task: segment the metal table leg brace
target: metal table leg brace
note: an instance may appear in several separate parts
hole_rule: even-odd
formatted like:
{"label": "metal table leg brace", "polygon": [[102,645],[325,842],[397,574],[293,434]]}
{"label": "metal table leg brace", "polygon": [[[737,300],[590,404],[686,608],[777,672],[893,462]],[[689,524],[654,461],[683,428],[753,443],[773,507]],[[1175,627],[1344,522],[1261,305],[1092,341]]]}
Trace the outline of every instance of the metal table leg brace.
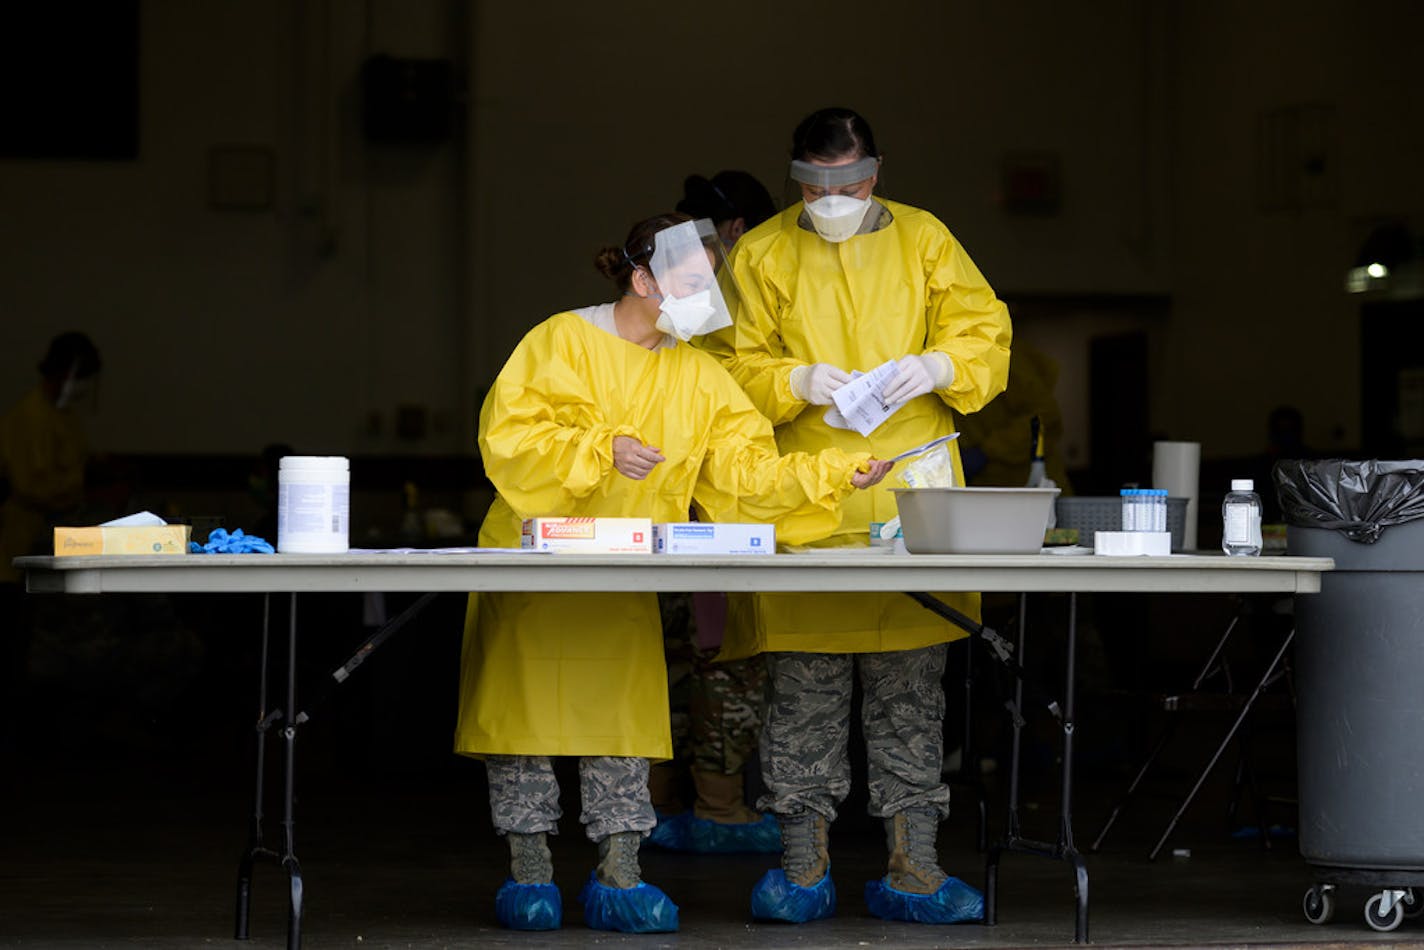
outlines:
{"label": "metal table leg brace", "polygon": [[[303,905],[303,884],[299,862],[295,854],[294,786],[296,729],[311,718],[306,711],[290,712],[297,709],[297,596],[294,592],[289,602],[286,703],[284,707],[266,710],[269,663],[270,594],[264,596],[259,672],[254,807],[248,845],[239,862],[234,937],[239,940],[248,939],[252,872],[257,860],[273,861],[287,870],[289,882],[288,950],[300,950]],[[265,737],[272,724],[286,720],[282,733],[284,743],[283,818],[283,849],[280,855],[264,846]],[[365,640],[348,660],[331,673],[326,688],[310,706],[314,709],[388,638],[401,628],[435,598],[436,593],[426,593],[403,612]]]}

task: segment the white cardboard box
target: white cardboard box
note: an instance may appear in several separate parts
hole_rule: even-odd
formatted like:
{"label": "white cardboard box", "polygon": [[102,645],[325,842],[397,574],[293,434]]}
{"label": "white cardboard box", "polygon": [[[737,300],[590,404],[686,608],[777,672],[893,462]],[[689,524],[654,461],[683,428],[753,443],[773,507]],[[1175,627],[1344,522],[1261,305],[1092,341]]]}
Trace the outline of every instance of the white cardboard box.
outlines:
{"label": "white cardboard box", "polygon": [[1166,556],[1171,554],[1171,533],[1167,532],[1097,531],[1094,535],[1094,553],[1098,555],[1115,556],[1133,556],[1137,555],[1158,556]]}
{"label": "white cardboard box", "polygon": [[656,553],[675,554],[742,555],[775,554],[774,525],[760,524],[681,522],[677,523],[660,523],[654,526],[654,545]]}
{"label": "white cardboard box", "polygon": [[647,518],[566,517],[562,518],[532,518],[523,520],[521,530],[521,548],[566,553],[606,554],[611,553],[652,553],[652,522]]}

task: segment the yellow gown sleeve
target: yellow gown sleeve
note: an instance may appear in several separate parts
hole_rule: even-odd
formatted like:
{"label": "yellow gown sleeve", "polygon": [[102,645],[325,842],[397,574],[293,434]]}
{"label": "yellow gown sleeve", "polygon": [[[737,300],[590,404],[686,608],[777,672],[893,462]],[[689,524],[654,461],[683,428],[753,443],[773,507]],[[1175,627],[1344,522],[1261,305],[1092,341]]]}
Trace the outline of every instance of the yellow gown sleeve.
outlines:
{"label": "yellow gown sleeve", "polygon": [[948,354],[954,366],[954,377],[948,389],[939,393],[951,408],[965,414],[979,410],[1005,388],[1008,376],[1012,330],[1007,308],[997,297],[973,261],[948,231],[940,227],[925,230],[925,262],[929,271],[928,290],[929,336],[926,349]]}
{"label": "yellow gown sleeve", "polygon": [[533,329],[516,348],[496,379],[481,411],[478,442],[485,471],[498,492],[521,518],[570,511],[577,500],[591,495],[612,471],[612,439],[619,434],[642,439],[634,427],[625,424],[613,425],[606,420],[588,380],[589,374],[579,371],[583,355],[553,319]]}
{"label": "yellow gown sleeve", "polygon": [[848,453],[832,447],[817,453],[796,452],[780,455],[769,422],[725,372],[725,405],[715,413],[711,423],[707,450],[694,489],[694,502],[705,521],[776,523],[778,542],[800,544],[830,536],[842,522],[840,503],[854,489],[850,478],[870,458],[870,452]]}

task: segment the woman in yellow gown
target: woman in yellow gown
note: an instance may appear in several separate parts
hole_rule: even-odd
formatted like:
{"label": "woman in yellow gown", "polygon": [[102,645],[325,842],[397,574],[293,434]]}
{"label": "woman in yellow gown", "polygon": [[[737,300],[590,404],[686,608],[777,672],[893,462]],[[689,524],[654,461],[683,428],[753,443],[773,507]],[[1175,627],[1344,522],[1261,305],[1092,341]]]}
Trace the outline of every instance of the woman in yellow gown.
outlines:
{"label": "woman in yellow gown", "polygon": [[[709,222],[662,214],[634,225],[624,245],[600,251],[595,265],[621,292],[615,302],[554,315],[527,333],[499,374],[480,414],[479,445],[485,470],[499,493],[479,532],[481,546],[517,547],[522,518],[539,516],[650,517],[654,523],[683,521],[692,507],[707,521],[775,522],[780,541],[802,542],[830,534],[840,522],[840,502],[855,488],[876,484],[890,467],[867,452],[778,453],[770,424],[713,357],[684,343],[689,336],[729,322],[726,299],[735,287],[715,274],[720,247]],[[648,761],[671,756],[668,696],[657,597],[655,593],[472,594],[466,628],[456,752],[486,759],[493,823],[511,846],[511,876],[496,899],[501,924],[519,929],[557,928],[561,919],[547,839],[561,815],[550,755],[578,756],[585,832],[598,846],[598,865],[581,895],[590,926],[628,931],[677,929],[676,907],[656,888],[641,882],[637,846],[656,822],[647,791]]]}
{"label": "woman in yellow gown", "polygon": [[[719,356],[756,405],[775,424],[777,443],[786,453],[837,448],[889,457],[955,431],[952,410],[973,413],[1005,388],[1012,330],[1006,308],[951,233],[931,213],[874,195],[882,160],[868,122],[850,109],[831,108],[808,115],[793,133],[790,173],[803,199],[740,238],[730,264],[742,292],[733,327],[712,334],[698,344]],[[724,658],[766,653],[771,687],[761,746],[762,771],[769,791],[756,805],[777,815],[783,834],[782,866],[763,879],[752,896],[755,916],[798,922],[832,915],[836,903],[829,873],[828,827],[850,786],[847,744],[853,675],[862,680],[871,815],[885,819],[890,873],[871,885],[888,900],[870,903],[873,913],[897,919],[961,920],[978,912],[946,891],[960,884],[939,868],[935,851],[936,828],[948,812],[949,790],[941,779],[944,643],[966,635],[900,594],[785,594],[730,597]],[[836,391],[857,372],[870,373],[890,361],[896,363],[879,396],[893,413],[865,436],[829,412]],[[842,522],[823,546],[866,546],[870,525],[889,521],[898,513],[888,485],[850,499]],[[978,594],[940,595],[964,614],[978,617]],[[956,484],[964,485],[958,452],[950,441]]]}

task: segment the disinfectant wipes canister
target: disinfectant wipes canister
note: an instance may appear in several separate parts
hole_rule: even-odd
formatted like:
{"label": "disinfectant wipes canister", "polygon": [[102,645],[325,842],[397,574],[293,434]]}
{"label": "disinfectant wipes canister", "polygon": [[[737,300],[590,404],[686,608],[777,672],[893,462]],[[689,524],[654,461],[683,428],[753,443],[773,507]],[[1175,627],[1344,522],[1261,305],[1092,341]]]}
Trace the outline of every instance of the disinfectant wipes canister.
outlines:
{"label": "disinfectant wipes canister", "polygon": [[349,460],[344,457],[288,456],[280,459],[279,483],[277,549],[279,553],[310,554],[346,553],[349,547]]}

